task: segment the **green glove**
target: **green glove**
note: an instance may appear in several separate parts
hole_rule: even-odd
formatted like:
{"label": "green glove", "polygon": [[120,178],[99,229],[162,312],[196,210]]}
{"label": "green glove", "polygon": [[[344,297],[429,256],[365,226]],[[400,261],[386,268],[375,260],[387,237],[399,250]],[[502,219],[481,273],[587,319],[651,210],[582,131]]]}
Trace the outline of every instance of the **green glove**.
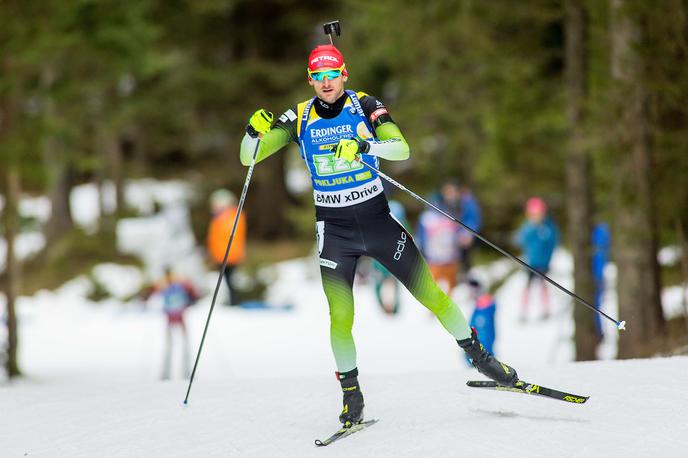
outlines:
{"label": "green glove", "polygon": [[265,134],[269,132],[271,128],[274,117],[272,113],[263,109],[259,109],[250,117],[249,123],[246,129],[248,134],[255,139],[259,134]]}
{"label": "green glove", "polygon": [[358,139],[341,139],[333,149],[336,159],[344,158],[349,163],[358,159],[357,157],[359,153],[366,153],[369,149],[369,145],[366,141]]}

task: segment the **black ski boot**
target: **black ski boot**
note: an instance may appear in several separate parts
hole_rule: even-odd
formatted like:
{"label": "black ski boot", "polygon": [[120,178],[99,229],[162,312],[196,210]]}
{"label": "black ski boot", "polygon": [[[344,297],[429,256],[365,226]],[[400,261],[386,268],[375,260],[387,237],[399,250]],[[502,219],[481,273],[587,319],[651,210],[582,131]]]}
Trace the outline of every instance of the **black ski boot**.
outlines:
{"label": "black ski boot", "polygon": [[336,373],[341,384],[343,395],[343,408],[339,417],[340,422],[347,428],[362,421],[363,416],[364,401],[357,378],[358,374],[357,368],[345,373]]}
{"label": "black ski boot", "polygon": [[513,386],[519,380],[516,371],[509,366],[499,361],[485,349],[478,339],[477,332],[472,328],[471,338],[456,341],[466,353],[471,360],[474,367],[481,373],[501,385],[508,386]]}

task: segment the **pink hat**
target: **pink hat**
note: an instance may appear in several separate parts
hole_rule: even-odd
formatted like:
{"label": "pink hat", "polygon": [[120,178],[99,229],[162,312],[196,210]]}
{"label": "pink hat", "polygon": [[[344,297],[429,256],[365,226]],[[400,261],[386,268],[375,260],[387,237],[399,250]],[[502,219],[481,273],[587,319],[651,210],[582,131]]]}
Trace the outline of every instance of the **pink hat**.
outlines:
{"label": "pink hat", "polygon": [[543,214],[547,211],[547,207],[544,201],[540,198],[536,197],[531,197],[526,203],[526,212],[529,214]]}

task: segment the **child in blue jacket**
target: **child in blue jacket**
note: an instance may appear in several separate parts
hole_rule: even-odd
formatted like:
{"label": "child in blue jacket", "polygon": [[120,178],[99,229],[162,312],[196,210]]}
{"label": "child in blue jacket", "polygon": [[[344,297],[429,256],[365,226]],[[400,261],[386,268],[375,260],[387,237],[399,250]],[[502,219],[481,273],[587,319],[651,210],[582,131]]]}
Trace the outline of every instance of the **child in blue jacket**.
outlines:
{"label": "child in blue jacket", "polygon": [[471,297],[475,302],[475,306],[470,321],[470,325],[476,332],[480,338],[481,342],[486,350],[493,354],[493,349],[496,338],[495,320],[496,306],[496,302],[493,296],[484,290],[479,281],[471,277],[468,281],[470,289]]}
{"label": "child in blue jacket", "polygon": [[[548,273],[552,255],[559,241],[559,231],[555,223],[547,214],[547,207],[544,201],[536,196],[528,200],[526,204],[526,215],[527,221],[519,228],[517,239],[524,255],[525,261],[536,270],[544,274]],[[541,292],[541,301],[543,309],[543,319],[548,317],[550,312],[549,296],[546,283],[543,279],[529,271],[527,283],[522,298],[521,321],[525,321],[529,304],[530,288],[535,280],[540,284]]]}

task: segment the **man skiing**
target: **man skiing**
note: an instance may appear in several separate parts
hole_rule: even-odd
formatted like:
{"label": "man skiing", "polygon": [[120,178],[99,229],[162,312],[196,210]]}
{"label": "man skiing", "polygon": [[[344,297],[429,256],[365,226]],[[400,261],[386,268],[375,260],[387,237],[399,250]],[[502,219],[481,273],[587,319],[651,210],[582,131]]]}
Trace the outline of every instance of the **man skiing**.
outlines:
{"label": "man skiing", "polygon": [[317,239],[323,288],[329,304],[331,344],[343,393],[343,408],[339,418],[346,428],[362,421],[364,402],[357,376],[356,351],[352,333],[354,310],[352,288],[357,259],[364,254],[379,261],[411,292],[418,301],[436,315],[445,329],[455,338],[481,373],[501,384],[511,386],[518,381],[516,371],[495,359],[480,343],[476,333],[469,328],[461,311],[433,280],[427,265],[406,229],[391,216],[380,178],[360,162],[367,163],[378,169],[380,158],[388,160],[406,160],[409,156],[409,146],[382,102],[364,93],[343,89],[348,75],[342,54],[332,44],[315,47],[308,58],[308,81],[315,91],[315,97],[285,111],[274,125],[272,114],[262,109],[252,115],[241,145],[241,163],[249,166],[258,141],[257,162],[268,157],[292,141],[298,144],[303,158],[311,174],[316,210]]}

